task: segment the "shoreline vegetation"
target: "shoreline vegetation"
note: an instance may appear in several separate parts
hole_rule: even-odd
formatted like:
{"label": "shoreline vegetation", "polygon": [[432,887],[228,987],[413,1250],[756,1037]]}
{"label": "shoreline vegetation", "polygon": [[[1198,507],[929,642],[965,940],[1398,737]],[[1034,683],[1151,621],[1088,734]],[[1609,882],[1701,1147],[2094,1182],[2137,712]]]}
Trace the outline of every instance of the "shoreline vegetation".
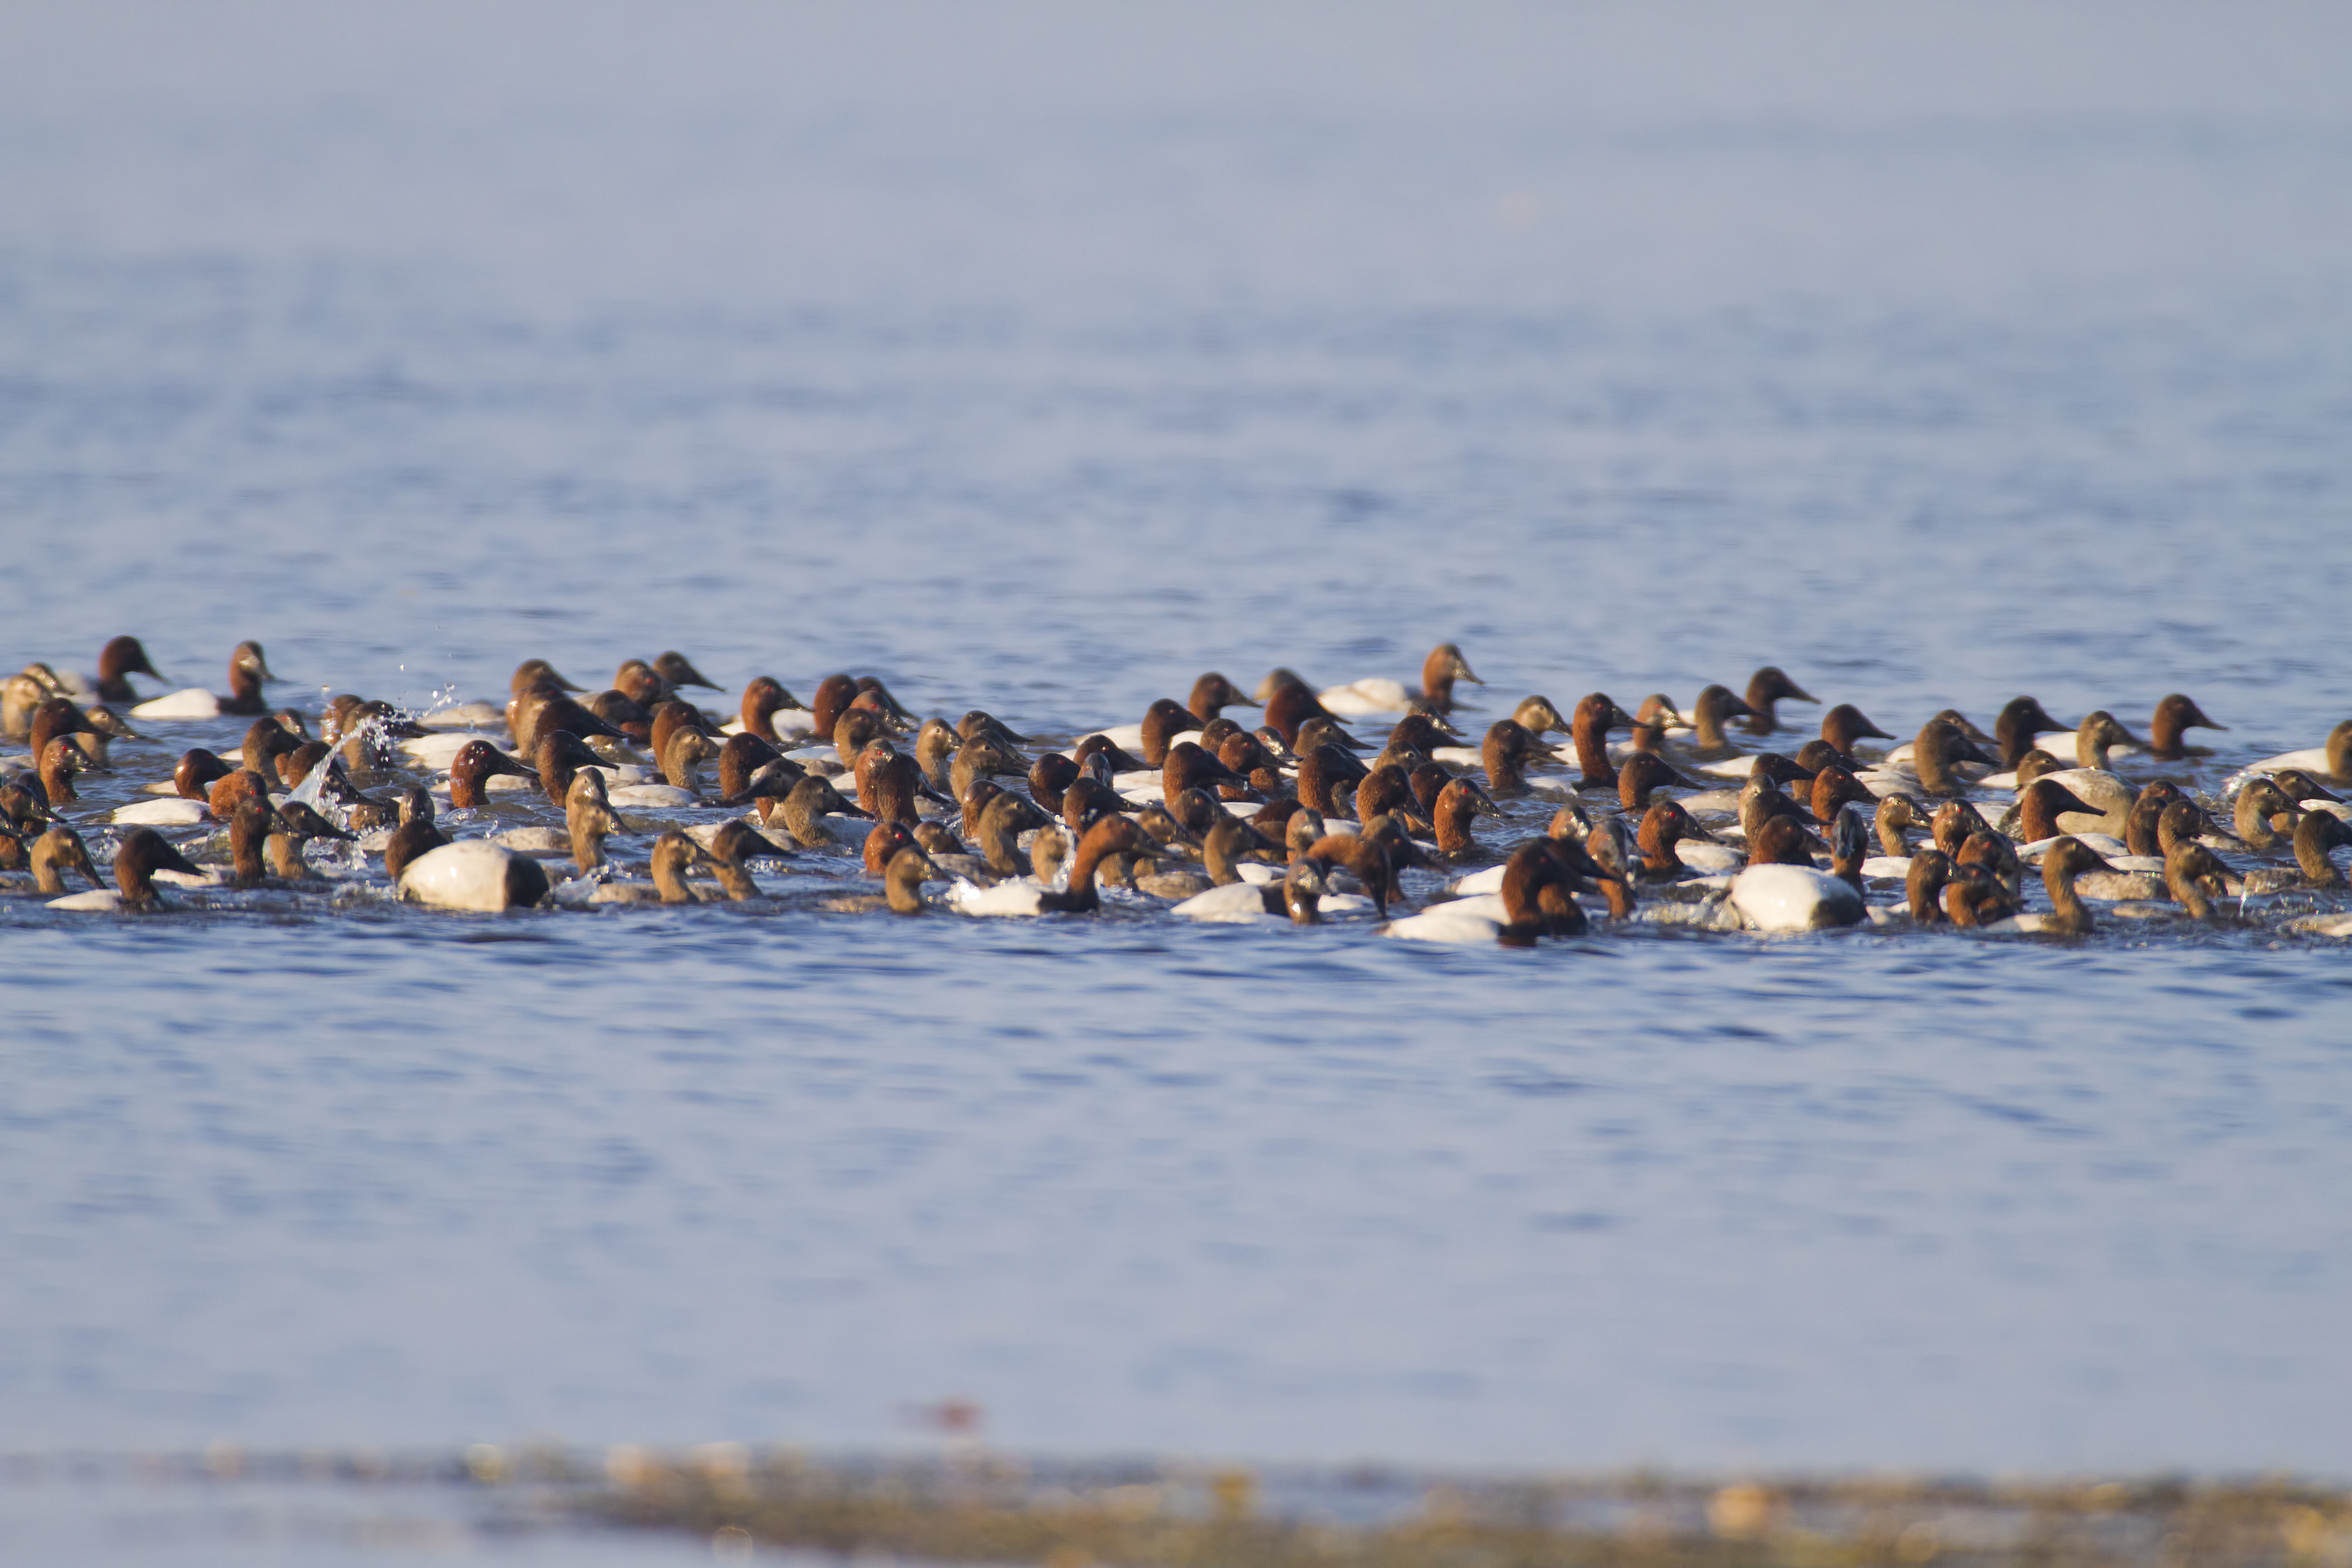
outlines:
{"label": "shoreline vegetation", "polygon": [[1242,1465],[1194,1460],[1030,1458],[960,1440],[919,1454],[834,1455],[723,1442],[689,1449],[473,1447],[461,1452],[250,1452],[225,1445],[184,1455],[0,1455],[0,1489],[65,1480],[427,1488],[471,1490],[500,1531],[605,1529],[704,1538],[719,1560],[743,1560],[787,1550],[869,1560],[1097,1568],[1834,1568],[1928,1563],[2084,1568],[2147,1564],[2338,1568],[2352,1563],[2352,1485],[2296,1477],[1940,1478],[1877,1474],[1708,1477],[1657,1471],[1485,1475],[1376,1466]]}

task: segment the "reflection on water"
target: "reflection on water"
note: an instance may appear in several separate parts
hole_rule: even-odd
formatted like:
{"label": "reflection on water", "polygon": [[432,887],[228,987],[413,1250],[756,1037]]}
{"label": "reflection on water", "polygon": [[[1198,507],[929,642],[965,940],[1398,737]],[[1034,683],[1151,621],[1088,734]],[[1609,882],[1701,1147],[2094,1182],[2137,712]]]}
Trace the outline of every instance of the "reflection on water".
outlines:
{"label": "reflection on water", "polygon": [[[206,683],[246,636],[300,686],[495,698],[524,652],[577,674],[675,645],[723,682],[871,668],[923,712],[985,706],[1020,727],[1129,721],[1204,669],[1402,676],[1440,637],[1463,641],[1494,697],[1695,691],[1769,660],[1885,721],[2033,692],[2062,714],[2191,690],[2248,755],[2315,742],[2345,712],[2336,646],[2347,560],[2347,135],[2325,48],[2156,18],[2128,61],[2068,24],[2004,53],[1958,16],[1873,24],[1810,62],[1735,29],[1703,69],[1668,21],[1613,24],[1594,54],[1553,19],[1482,43],[1385,12],[1351,45],[1275,29],[1251,58],[1170,23],[1131,49],[1045,7],[914,50],[881,19],[734,19],[736,33],[475,30],[386,21],[345,38],[279,12],[195,38],[166,14],[137,62],[52,16],[0,71],[0,502],[15,548],[5,657],[86,667],[104,636],[136,630],[176,684]],[[719,909],[496,926],[362,909],[337,918],[5,929],[0,1445],[753,1438],[883,1441],[901,1405],[968,1394],[1012,1445],[1499,1462],[2346,1467],[2344,954],[2246,936],[2072,952],[1885,942],[1597,941],[1530,955],[1133,922],[746,921]]]}

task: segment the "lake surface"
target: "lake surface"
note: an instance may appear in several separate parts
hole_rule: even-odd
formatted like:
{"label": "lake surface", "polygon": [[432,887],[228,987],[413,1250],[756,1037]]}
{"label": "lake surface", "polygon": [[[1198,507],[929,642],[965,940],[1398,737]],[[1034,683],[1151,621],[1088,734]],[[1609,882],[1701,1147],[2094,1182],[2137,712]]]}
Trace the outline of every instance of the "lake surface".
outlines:
{"label": "lake surface", "polygon": [[[1904,733],[1948,703],[1982,721],[2017,692],[2139,723],[2174,689],[2226,722],[2225,762],[2315,744],[2352,709],[2341,642],[2352,571],[2352,25],[2339,10],[1701,10],[919,8],[402,8],[396,16],[264,7],[19,10],[0,66],[0,521],[15,577],[0,660],[89,668],[107,636],[136,631],[176,685],[215,682],[236,640],[260,638],[290,692],[497,699],[528,655],[583,679],[673,646],[725,685],[872,671],[920,712],[986,707],[1026,730],[1127,722],[1202,672],[1412,677],[1432,643],[1457,639],[1486,682],[1481,722],[1528,692],[1689,695],[1769,662]],[[0,1450],[261,1443],[922,1441],[910,1410],[960,1395],[1007,1447],[1488,1464],[2350,1470],[2352,952],[2259,932],[2110,936],[2074,951],[1942,940],[1602,938],[1512,953],[1153,921],[750,920],[720,908],[493,922],[379,909],[120,923],[0,914]],[[151,760],[243,728],[172,729]]]}

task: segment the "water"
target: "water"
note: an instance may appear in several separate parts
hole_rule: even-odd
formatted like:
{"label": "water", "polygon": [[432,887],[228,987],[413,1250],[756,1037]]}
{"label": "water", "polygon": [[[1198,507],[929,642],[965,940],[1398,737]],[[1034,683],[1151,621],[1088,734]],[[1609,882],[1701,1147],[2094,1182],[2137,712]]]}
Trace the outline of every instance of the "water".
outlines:
{"label": "water", "polygon": [[[1547,10],[1112,13],[1074,7],[324,12],[268,5],[194,13],[21,11],[0,72],[0,507],[14,574],[5,657],[88,667],[106,636],[135,630],[175,684],[218,683],[231,645],[258,637],[290,689],[493,700],[529,654],[583,679],[673,646],[726,684],[870,669],[921,712],[985,706],[1024,731],[1128,721],[1203,671],[1410,676],[1433,641],[1462,641],[1491,703],[1738,683],[1762,661],[1901,731],[1948,702],[1982,721],[2016,691],[2137,722],[2176,688],[2231,725],[2222,766],[2318,740],[2347,712],[2337,647],[2352,562],[2352,126],[2341,12]],[[489,922],[365,906],[136,924],[0,913],[7,1046],[0,1162],[0,1447],[473,1441],[921,1440],[909,1409],[965,1395],[1007,1446],[1506,1464],[2347,1468],[2347,961],[2340,945],[2116,934],[2081,951],[1882,940],[1598,939],[1528,953],[1406,950],[1361,932],[744,917],[723,909]],[[243,728],[174,726],[144,765]]]}

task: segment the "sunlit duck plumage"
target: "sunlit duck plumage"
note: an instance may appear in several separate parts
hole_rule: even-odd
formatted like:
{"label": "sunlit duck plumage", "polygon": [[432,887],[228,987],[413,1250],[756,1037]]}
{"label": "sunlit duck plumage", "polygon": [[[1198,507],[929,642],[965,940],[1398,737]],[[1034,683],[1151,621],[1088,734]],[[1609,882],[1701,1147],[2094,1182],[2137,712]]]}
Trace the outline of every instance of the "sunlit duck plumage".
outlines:
{"label": "sunlit duck plumage", "polygon": [[60,897],[69,891],[61,873],[74,870],[89,881],[92,889],[102,889],[104,884],[91,863],[83,841],[72,828],[60,824],[50,828],[33,841],[27,855],[27,868],[35,878],[34,892]]}
{"label": "sunlit duck plumage", "polygon": [[399,873],[398,887],[403,899],[437,909],[482,912],[496,912],[534,906],[546,897],[551,888],[547,873],[539,861],[483,839],[471,839],[434,847],[406,864]]}
{"label": "sunlit duck plumage", "polygon": [[2160,762],[2209,754],[2207,749],[2188,746],[2183,738],[2188,728],[2203,728],[2224,731],[2229,728],[2208,718],[2191,698],[2177,692],[2164,697],[2155,708],[2150,725],[2149,753]]}
{"label": "sunlit duck plumage", "polygon": [[1990,763],[1994,760],[1980,750],[1958,726],[1938,717],[1923,726],[1913,744],[1911,762],[1923,793],[1932,796],[1950,796],[1963,794],[1968,784],[1952,771],[1954,764],[1963,762]]}
{"label": "sunlit duck plumage", "polygon": [[1458,679],[1484,685],[1472,671],[1457,645],[1444,642],[1433,649],[1424,660],[1421,688],[1416,689],[1390,678],[1369,678],[1323,690],[1318,699],[1330,712],[1345,717],[1409,710],[1419,701],[1440,712],[1449,712],[1454,708],[1454,687]]}
{"label": "sunlit duck plumage", "polygon": [[1764,734],[1775,732],[1779,727],[1775,705],[1778,700],[1788,700],[1816,703],[1820,700],[1799,688],[1779,667],[1766,666],[1755,670],[1745,694],[1745,703],[1750,710],[1745,724],[1750,733]]}
{"label": "sunlit duck plumage", "polygon": [[1107,816],[1086,830],[1069,864],[1067,890],[1055,892],[1030,880],[1008,880],[988,889],[967,891],[959,886],[956,906],[970,915],[1021,917],[1059,912],[1089,913],[1101,908],[1096,880],[1097,869],[1105,857],[1118,853],[1157,860],[1169,858],[1169,852],[1148,836],[1137,823],[1122,816]]}
{"label": "sunlit duck plumage", "polygon": [[202,876],[200,870],[151,827],[131,828],[119,845],[114,864],[116,888],[72,894],[49,901],[47,907],[55,910],[91,912],[127,912],[161,908],[163,901],[153,884],[158,871],[173,871],[192,877]]}
{"label": "sunlit duck plumage", "polygon": [[1577,783],[1580,789],[1616,789],[1618,771],[1608,756],[1606,736],[1612,728],[1633,726],[1637,720],[1604,694],[1596,692],[1584,697],[1576,707],[1571,723],[1571,736],[1581,776]]}
{"label": "sunlit duck plumage", "polygon": [[226,698],[202,689],[190,689],[161,696],[138,705],[131,711],[134,718],[156,720],[205,719],[226,715],[239,716],[264,713],[268,707],[261,692],[265,683],[277,678],[268,670],[261,646],[257,641],[241,642],[233,652],[228,669],[230,691]]}
{"label": "sunlit duck plumage", "polygon": [[2005,705],[1996,719],[1995,736],[2000,766],[2014,769],[2019,760],[2034,746],[2036,737],[2042,732],[2073,731],[2076,727],[2051,717],[2035,698],[2022,694]]}
{"label": "sunlit duck plumage", "polygon": [[1851,755],[1859,741],[1865,738],[1890,739],[1895,738],[1879,728],[1853,704],[1840,704],[1828,710],[1823,716],[1820,737],[1840,752]]}
{"label": "sunlit duck plumage", "polygon": [[139,695],[127,678],[132,674],[143,674],[159,680],[165,679],[153,666],[139,638],[128,635],[113,637],[100,648],[95,676],[83,676],[76,672],[58,672],[65,694],[84,701],[132,704],[139,702]]}

